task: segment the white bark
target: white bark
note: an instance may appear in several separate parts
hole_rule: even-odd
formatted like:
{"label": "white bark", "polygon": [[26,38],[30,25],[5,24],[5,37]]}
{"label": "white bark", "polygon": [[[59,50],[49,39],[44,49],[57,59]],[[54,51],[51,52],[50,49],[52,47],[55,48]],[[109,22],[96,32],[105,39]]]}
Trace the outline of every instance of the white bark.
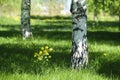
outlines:
{"label": "white bark", "polygon": [[72,66],[73,68],[77,68],[79,69],[87,66],[88,62],[88,56],[87,41],[87,27],[86,20],[87,22],[86,7],[86,0],[72,0],[71,9],[71,11],[73,19],[73,23],[72,36],[72,53],[73,55],[71,59]]}
{"label": "white bark", "polygon": [[21,9],[21,31],[23,36],[23,40],[24,39],[28,38],[32,36],[32,33],[30,27],[30,10],[31,6],[30,8],[31,4],[31,1],[29,0],[22,0]]}

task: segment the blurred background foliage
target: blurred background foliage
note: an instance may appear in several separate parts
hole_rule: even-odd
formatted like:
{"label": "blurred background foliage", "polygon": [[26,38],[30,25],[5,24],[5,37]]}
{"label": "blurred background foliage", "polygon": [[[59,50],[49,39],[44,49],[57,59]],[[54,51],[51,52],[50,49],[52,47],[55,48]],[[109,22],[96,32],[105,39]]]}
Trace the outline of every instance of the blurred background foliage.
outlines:
{"label": "blurred background foliage", "polygon": [[[54,16],[59,15],[70,16],[71,14],[69,10],[70,8],[71,0],[31,0],[31,15],[38,15],[43,16],[41,15],[48,16]],[[114,19],[117,20],[118,20],[119,10],[119,5],[120,1],[118,0],[87,0],[88,14],[89,17],[87,18],[94,19],[94,14],[97,14],[99,20],[107,20],[105,19],[109,20],[109,17],[113,17],[114,15]],[[0,0],[0,16],[8,15],[12,16],[16,16],[14,15],[20,16],[21,6],[21,0]]]}

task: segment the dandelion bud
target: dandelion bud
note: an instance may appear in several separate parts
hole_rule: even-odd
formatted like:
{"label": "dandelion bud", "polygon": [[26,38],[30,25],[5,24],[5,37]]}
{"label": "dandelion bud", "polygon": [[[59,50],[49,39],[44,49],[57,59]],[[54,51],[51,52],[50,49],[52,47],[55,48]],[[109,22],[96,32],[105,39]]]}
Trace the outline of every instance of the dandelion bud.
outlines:
{"label": "dandelion bud", "polygon": [[37,57],[35,54],[34,57]]}
{"label": "dandelion bud", "polygon": [[44,47],[41,47],[41,50],[44,50]]}
{"label": "dandelion bud", "polygon": [[51,56],[48,56],[48,58],[51,58]]}
{"label": "dandelion bud", "polygon": [[35,52],[34,57],[37,57],[38,55],[38,53],[36,53]]}
{"label": "dandelion bud", "polygon": [[45,56],[45,59],[47,59],[47,56]]}
{"label": "dandelion bud", "polygon": [[49,61],[47,58],[46,61]]}
{"label": "dandelion bud", "polygon": [[33,61],[36,63],[36,60]]}

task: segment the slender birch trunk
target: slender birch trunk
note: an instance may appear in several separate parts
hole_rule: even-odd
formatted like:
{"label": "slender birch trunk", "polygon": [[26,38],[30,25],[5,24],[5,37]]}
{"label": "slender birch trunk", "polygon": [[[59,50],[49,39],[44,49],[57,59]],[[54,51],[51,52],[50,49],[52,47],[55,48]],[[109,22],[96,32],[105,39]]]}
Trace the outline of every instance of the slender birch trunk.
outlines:
{"label": "slender birch trunk", "polygon": [[118,13],[119,19],[119,31],[120,29],[120,3],[119,6],[119,15]]}
{"label": "slender birch trunk", "polygon": [[24,39],[28,38],[32,36],[32,33],[30,27],[30,14],[31,4],[31,0],[22,0],[21,9],[21,33],[22,31],[23,39]]}
{"label": "slender birch trunk", "polygon": [[94,26],[96,27],[98,22],[97,9],[97,0],[94,0]]}
{"label": "slender birch trunk", "polygon": [[73,54],[71,58],[72,68],[77,69],[75,68],[79,69],[87,67],[88,63],[88,55],[87,40],[87,25],[86,21],[87,22],[86,7],[86,0],[72,0],[71,8],[72,18],[72,22],[73,26],[72,31],[72,54]]}

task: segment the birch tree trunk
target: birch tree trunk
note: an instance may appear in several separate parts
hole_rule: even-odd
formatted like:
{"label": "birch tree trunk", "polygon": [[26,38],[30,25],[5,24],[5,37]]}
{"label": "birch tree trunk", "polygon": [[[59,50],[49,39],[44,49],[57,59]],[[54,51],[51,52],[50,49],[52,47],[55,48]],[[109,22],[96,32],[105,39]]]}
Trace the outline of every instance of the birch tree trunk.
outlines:
{"label": "birch tree trunk", "polygon": [[24,39],[28,38],[32,36],[32,33],[30,27],[30,14],[31,4],[31,0],[22,0],[21,7],[21,31],[23,36],[23,40]]}
{"label": "birch tree trunk", "polygon": [[118,13],[119,19],[119,31],[120,29],[120,3],[119,6],[119,15]]}
{"label": "birch tree trunk", "polygon": [[96,27],[98,22],[97,9],[97,0],[94,0],[94,26]]}
{"label": "birch tree trunk", "polygon": [[86,68],[88,63],[88,55],[87,40],[87,26],[86,21],[87,23],[86,7],[86,0],[72,0],[71,8],[72,18],[72,26],[73,24],[72,33],[72,54],[73,54],[71,58],[72,68],[76,69],[77,67],[77,69]]}

